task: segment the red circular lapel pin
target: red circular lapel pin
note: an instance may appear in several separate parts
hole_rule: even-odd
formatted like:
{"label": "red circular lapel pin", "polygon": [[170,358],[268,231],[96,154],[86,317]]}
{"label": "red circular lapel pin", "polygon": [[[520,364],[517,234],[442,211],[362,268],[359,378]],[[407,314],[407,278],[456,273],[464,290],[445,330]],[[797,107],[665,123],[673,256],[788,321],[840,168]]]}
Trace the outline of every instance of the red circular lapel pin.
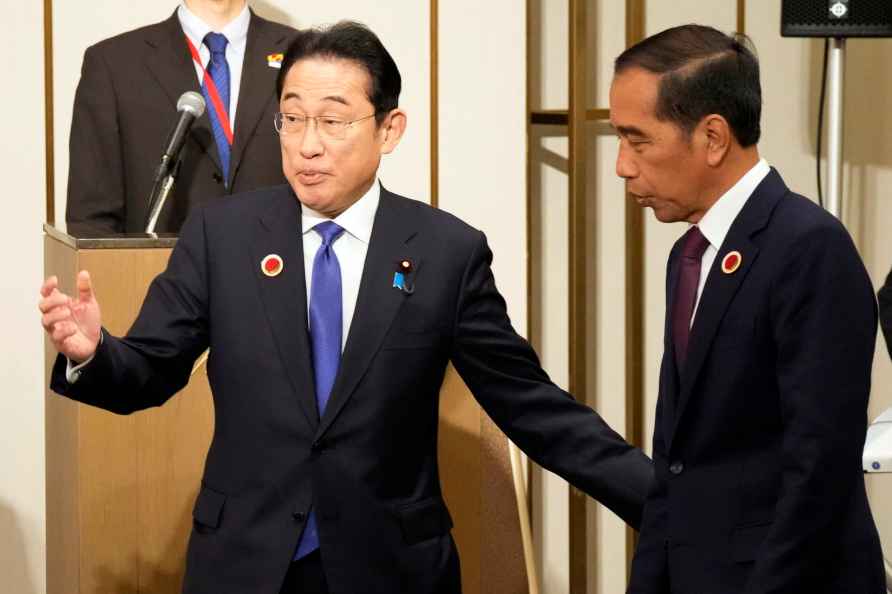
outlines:
{"label": "red circular lapel pin", "polygon": [[280,274],[284,267],[283,259],[277,254],[270,254],[263,258],[261,265],[261,269],[264,274],[269,277],[274,277]]}
{"label": "red circular lapel pin", "polygon": [[725,255],[722,261],[722,271],[726,274],[733,274],[740,266],[742,262],[742,256],[739,251],[732,251]]}

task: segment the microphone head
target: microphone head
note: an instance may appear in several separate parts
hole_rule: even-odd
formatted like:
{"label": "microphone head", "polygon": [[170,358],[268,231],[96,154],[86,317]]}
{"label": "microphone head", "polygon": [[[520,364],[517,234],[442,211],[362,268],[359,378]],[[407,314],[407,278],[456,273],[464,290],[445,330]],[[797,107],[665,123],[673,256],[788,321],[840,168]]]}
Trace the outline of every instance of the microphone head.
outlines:
{"label": "microphone head", "polygon": [[180,96],[177,103],[177,108],[178,112],[187,112],[191,114],[196,118],[201,117],[205,111],[206,105],[205,101],[202,95],[193,91],[187,91]]}

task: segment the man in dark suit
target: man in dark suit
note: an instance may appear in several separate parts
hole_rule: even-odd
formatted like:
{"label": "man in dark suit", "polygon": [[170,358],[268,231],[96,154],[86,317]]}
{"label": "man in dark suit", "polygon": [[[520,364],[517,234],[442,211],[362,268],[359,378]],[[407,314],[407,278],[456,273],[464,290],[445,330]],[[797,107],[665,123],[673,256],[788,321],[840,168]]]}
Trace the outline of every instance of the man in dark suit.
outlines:
{"label": "man in dark suit", "polygon": [[571,481],[636,527],[652,477],[651,461],[610,429],[599,416],[551,383],[528,343],[513,331],[490,269],[492,256],[483,234],[446,213],[386,191],[376,179],[380,157],[396,148],[407,122],[399,106],[400,72],[374,33],[356,23],[342,23],[330,29],[301,32],[287,51],[278,83],[281,113],[276,117],[288,185],[256,191],[200,208],[187,220],[166,271],[154,280],[135,324],[125,338],[114,338],[101,329],[100,313],[86,272],[80,272],[76,301],[59,292],[52,277],[42,286],[42,322],[60,353],[51,385],[60,394],[123,414],[161,404],[185,384],[194,360],[209,346],[208,374],[216,406],[215,432],[194,512],[184,589],[188,594],[213,593],[455,594],[461,591],[459,562],[439,484],[437,457],[438,393],[450,360],[489,415],[533,459]]}
{"label": "man in dark suit", "polygon": [[853,243],[841,223],[812,202],[788,190],[779,174],[758,157],[761,98],[758,62],[744,42],[707,27],[689,25],[664,31],[630,48],[617,59],[610,97],[611,120],[621,139],[616,168],[634,199],[664,222],[686,221],[692,225],[670,252],[667,274],[667,317],[653,442],[656,482],[646,504],[641,536],[631,568],[630,594],[884,593],[883,564],[877,533],[867,501],[861,466],[877,319],[871,284]]}
{"label": "man in dark suit", "polygon": [[[295,29],[256,17],[243,0],[186,0],[171,17],[162,22],[107,39],[87,49],[75,99],[70,140],[70,159],[66,218],[70,232],[77,234],[107,234],[144,231],[155,173],[168,135],[175,121],[177,99],[188,90],[204,94],[207,104],[206,113],[195,122],[182,152],[182,162],[175,185],[158,220],[156,231],[178,232],[189,211],[197,205],[230,194],[283,183],[278,141],[270,126],[278,103],[273,90],[282,55]],[[205,72],[220,96],[221,115],[214,105]]]}

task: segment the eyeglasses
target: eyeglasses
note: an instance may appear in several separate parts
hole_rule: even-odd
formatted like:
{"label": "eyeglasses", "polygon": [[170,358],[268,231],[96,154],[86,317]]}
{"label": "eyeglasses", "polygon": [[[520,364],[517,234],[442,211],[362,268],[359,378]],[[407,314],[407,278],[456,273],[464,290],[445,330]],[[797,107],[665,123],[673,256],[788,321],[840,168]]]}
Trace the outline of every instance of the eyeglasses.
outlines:
{"label": "eyeglasses", "polygon": [[345,138],[347,129],[356,123],[374,117],[375,113],[350,121],[346,121],[335,117],[325,116],[306,116],[298,114],[277,112],[274,117],[274,125],[277,132],[282,135],[302,135],[306,130],[308,120],[314,120],[317,133],[326,138],[336,140],[341,140]]}

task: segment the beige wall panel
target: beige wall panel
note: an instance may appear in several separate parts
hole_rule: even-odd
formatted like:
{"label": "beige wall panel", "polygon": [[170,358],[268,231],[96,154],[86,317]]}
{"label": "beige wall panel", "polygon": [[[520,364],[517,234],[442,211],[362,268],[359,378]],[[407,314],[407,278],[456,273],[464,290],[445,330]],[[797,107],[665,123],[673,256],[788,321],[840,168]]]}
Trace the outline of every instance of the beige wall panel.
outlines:
{"label": "beige wall panel", "polygon": [[[515,0],[495,0],[483,4],[466,0],[439,2],[439,206],[483,231],[494,253],[493,269],[499,289],[505,297],[513,325],[522,335],[526,333],[526,134],[525,130],[526,24],[524,12],[515,10]],[[475,19],[467,19],[468,13],[474,13]]]}
{"label": "beige wall panel", "polygon": [[[568,245],[567,236],[568,214],[567,137],[539,136],[556,131],[537,127],[531,141],[531,163],[535,163],[530,186],[539,191],[534,194],[535,209],[530,214],[534,230],[532,255],[540,261],[530,289],[538,309],[533,315],[541,325],[534,337],[534,345],[541,357],[543,366],[555,383],[565,388],[569,382],[568,369]],[[567,593],[569,576],[568,503],[569,492],[566,482],[554,475],[536,467],[532,475],[531,494],[533,505],[533,530],[542,592],[558,594]]]}
{"label": "beige wall panel", "polygon": [[[615,174],[614,162],[617,142],[613,135],[594,136],[596,130],[605,131],[604,127],[591,124],[590,129],[591,147],[590,152],[592,163],[589,169],[593,174],[590,190],[593,220],[592,233],[596,242],[594,249],[596,273],[590,291],[596,290],[594,317],[595,356],[593,389],[597,394],[589,402],[618,433],[624,434],[626,419],[625,366],[625,201],[624,183]],[[627,584],[626,551],[626,524],[607,509],[590,499],[588,516],[597,515],[597,532],[589,532],[590,543],[598,558],[597,584],[589,584],[589,593],[623,592]]]}
{"label": "beige wall panel", "polygon": [[590,63],[592,76],[590,82],[593,87],[593,94],[590,108],[607,108],[609,103],[609,90],[613,74],[613,63],[615,59],[626,47],[625,2],[609,2],[598,1],[590,11],[594,16],[594,22],[590,28],[593,33],[589,40],[591,48]]}
{"label": "beige wall panel", "polygon": [[[737,5],[736,0],[713,0],[707,3],[700,0],[674,0],[670,2],[663,0],[645,0],[645,29],[648,36],[668,28],[679,25],[691,23],[696,23],[715,27],[726,32],[734,31],[736,27]],[[764,4],[764,0],[750,0],[750,3]],[[778,23],[776,29],[780,29]]]}
{"label": "beige wall panel", "polygon": [[568,34],[569,2],[546,0],[529,0],[530,22],[531,95],[529,108],[533,110],[550,109],[567,109],[568,101],[568,67],[569,53]]}
{"label": "beige wall panel", "polygon": [[[484,232],[494,255],[493,270],[499,290],[505,298],[512,324],[522,336],[527,333],[526,134],[526,16],[514,0],[495,0],[486,3],[456,0],[438,2],[438,139],[438,205]],[[443,405],[459,407],[474,424],[466,430],[480,441],[453,439],[452,446],[455,451],[467,450],[472,443],[480,463],[479,490],[473,491],[481,520],[467,529],[477,532],[476,538],[461,539],[464,587],[467,591],[516,593],[526,589],[517,507],[513,491],[507,440],[482,411],[451,370],[443,393],[448,396]],[[441,453],[450,444],[441,438]],[[463,476],[460,466],[450,476]],[[440,425],[446,431],[452,431],[448,422]],[[406,26],[401,18],[395,26]],[[468,497],[454,491],[456,498]]]}
{"label": "beige wall panel", "polygon": [[[530,144],[531,186],[534,208],[529,214],[533,233],[530,256],[533,260],[533,272],[530,282],[532,317],[537,326],[531,337],[546,370],[557,384],[566,388],[568,384],[568,234],[568,149],[566,127],[549,127],[537,126],[532,129]],[[546,0],[531,0],[528,4],[530,46],[530,110],[568,109],[569,31],[569,3]],[[536,548],[541,592],[564,594],[569,590],[569,492],[567,483],[555,475],[534,467],[531,483],[531,497],[533,504],[533,532]]]}
{"label": "beige wall panel", "polygon": [[25,2],[3,2],[3,32],[0,48],[3,56],[4,93],[0,94],[0,110],[5,140],[0,147],[0,175],[5,182],[2,200],[5,225],[3,234],[4,272],[0,281],[0,305],[6,339],[0,350],[0,384],[3,396],[0,400],[0,567],[0,591],[18,594],[42,594],[45,590],[45,505],[43,368],[44,348],[36,305],[42,276],[43,254],[40,231],[45,212],[44,91],[43,68],[43,2],[33,1]]}

